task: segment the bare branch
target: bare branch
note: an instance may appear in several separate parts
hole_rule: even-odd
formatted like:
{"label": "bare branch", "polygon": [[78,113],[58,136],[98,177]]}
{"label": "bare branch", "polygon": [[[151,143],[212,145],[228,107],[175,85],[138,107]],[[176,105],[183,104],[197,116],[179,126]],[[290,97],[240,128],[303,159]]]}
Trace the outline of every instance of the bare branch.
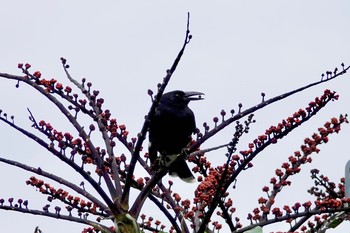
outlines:
{"label": "bare branch", "polygon": [[235,233],[243,233],[257,226],[261,226],[261,227],[275,223],[285,221],[289,219],[296,219],[298,218],[317,215],[325,213],[335,213],[345,211],[345,212],[349,212],[350,211],[350,207],[340,207],[342,208],[338,208],[324,209],[320,210],[316,208],[306,211],[293,214],[284,215],[284,216],[271,219],[254,224],[252,224],[248,226],[235,231]]}
{"label": "bare branch", "polygon": [[[163,93],[173,73],[176,69],[179,62],[184,52],[187,45],[190,41],[192,37],[190,34],[189,25],[189,14],[188,12],[187,24],[187,28],[186,32],[185,39],[183,46],[175,60],[170,70],[167,71],[167,74],[163,81],[162,85],[159,87],[157,95],[152,104],[148,114],[146,118],[141,131],[138,136],[138,139],[136,143],[134,151],[133,151],[131,160],[127,175],[124,191],[122,197],[122,201],[123,205],[127,205],[129,197],[130,187],[130,181],[133,175],[137,160],[139,160],[140,155],[139,155],[142,144],[146,137],[147,132],[151,121],[155,112],[156,108]],[[166,173],[166,172],[160,176],[155,176],[151,178],[157,177],[157,181],[148,183],[139,195],[136,202],[142,204],[139,206],[133,205],[130,211],[134,217],[138,216],[143,203],[151,190],[154,186]]]}
{"label": "bare branch", "polygon": [[0,205],[0,209],[7,210],[16,211],[18,212],[30,214],[44,216],[53,218],[58,219],[85,224],[90,226],[94,226],[95,227],[101,231],[107,233],[114,233],[114,231],[113,231],[107,227],[99,223],[89,220],[84,217],[79,217],[81,218],[71,216],[69,215],[63,215],[61,214],[57,211],[56,213],[45,211],[36,210],[27,208],[23,208],[12,206]]}
{"label": "bare branch", "polygon": [[[105,124],[103,123],[101,119],[102,119],[101,112],[98,107],[97,107],[95,98],[92,100],[90,92],[83,85],[78,82],[73,78],[72,77],[68,71],[68,68],[66,64],[66,60],[63,58],[61,58],[64,70],[68,79],[75,85],[79,88],[82,93],[86,96],[88,100],[91,100],[92,107],[95,114],[94,118],[97,122],[98,128],[101,133],[104,140],[107,151],[107,153],[112,162],[111,164],[112,166],[112,176],[113,178],[116,191],[114,196],[112,196],[112,199],[115,200],[122,195],[122,191],[120,178],[117,165],[115,159],[111,145],[111,140],[107,133]],[[127,143],[126,145],[123,140],[123,144],[128,148]]]}
{"label": "bare branch", "polygon": [[21,163],[16,161],[10,160],[0,157],[0,162],[3,162],[10,165],[18,167],[27,171],[29,171],[48,178],[66,186],[70,188],[78,193],[82,195],[100,207],[100,209],[107,213],[109,216],[111,213],[108,207],[88,192],[86,190],[82,189],[78,186],[62,178],[51,173],[49,173],[45,171],[40,168],[35,168]]}
{"label": "bare branch", "polygon": [[[63,114],[69,121],[79,134],[84,140],[84,141],[89,147],[97,165],[101,169],[103,177],[109,190],[112,197],[116,197],[116,191],[111,181],[111,178],[103,168],[103,162],[99,156],[95,146],[93,144],[88,135],[85,131],[83,127],[78,123],[77,119],[73,116],[71,114],[63,104],[59,101],[49,92],[40,86],[37,82],[32,80],[38,80],[38,78],[34,76],[24,69],[21,70],[28,76],[24,76],[26,77],[10,75],[2,76],[2,73],[0,73],[0,76],[10,79],[14,79],[20,81],[22,81],[27,84],[31,86],[38,91],[55,105]],[[30,77],[31,79],[27,78]]]}
{"label": "bare branch", "polygon": [[238,114],[235,115],[228,119],[224,121],[216,127],[211,130],[205,134],[195,143],[191,146],[191,150],[189,151],[193,151],[195,150],[208,139],[210,138],[227,126],[243,117],[258,110],[278,101],[305,90],[314,86],[327,82],[336,78],[346,73],[350,68],[350,66],[349,66],[345,68],[340,72],[326,79],[321,80],[307,85],[286,93],[280,95],[272,98],[250,108],[243,111],[239,111]]}
{"label": "bare branch", "polygon": [[61,160],[70,166],[76,171],[85,179],[89,182],[100,195],[107,204],[110,209],[114,207],[113,203],[98,183],[88,174],[76,164],[72,161],[66,157],[62,155],[62,154],[49,144],[48,144],[40,138],[29,132],[23,129],[1,117],[0,116],[0,120],[1,120],[20,132],[29,138],[33,140]]}

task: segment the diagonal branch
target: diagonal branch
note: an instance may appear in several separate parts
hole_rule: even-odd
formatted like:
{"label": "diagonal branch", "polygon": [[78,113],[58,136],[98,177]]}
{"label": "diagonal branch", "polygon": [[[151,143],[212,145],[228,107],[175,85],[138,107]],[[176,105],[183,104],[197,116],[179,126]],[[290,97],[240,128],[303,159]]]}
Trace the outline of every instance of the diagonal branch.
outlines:
{"label": "diagonal branch", "polygon": [[[107,151],[107,153],[112,162],[111,161],[112,168],[111,170],[114,182],[114,185],[116,189],[115,196],[112,196],[112,199],[115,200],[122,195],[122,191],[120,178],[118,170],[118,168],[113,151],[111,146],[111,140],[107,133],[106,128],[101,119],[102,119],[101,113],[98,108],[97,109],[95,98],[94,101],[91,101],[93,110],[96,115],[94,118],[95,118],[100,131],[104,140]],[[70,74],[68,71],[65,59],[61,58],[64,70],[68,79],[76,86],[79,88],[82,93],[86,96],[88,100],[91,100],[91,95],[89,91],[81,84],[74,79]],[[128,146],[124,144],[126,147]]]}
{"label": "diagonal branch", "polygon": [[53,148],[55,147],[53,147],[40,138],[33,134],[21,128],[1,117],[0,118],[0,119],[29,138],[33,140],[61,160],[70,166],[76,171],[86,180],[90,183],[103,199],[105,201],[109,208],[113,210],[114,206],[113,202],[110,199],[98,183],[88,174],[79,166],[76,164],[71,160],[64,156],[58,151]]}
{"label": "diagonal branch", "polygon": [[[222,188],[218,189],[209,209],[206,213],[201,226],[198,232],[204,232],[205,229],[210,220],[213,213],[216,208],[218,201],[220,197],[220,193],[224,193],[229,187],[237,178],[240,173],[246,169],[248,164],[262,151],[268,146],[272,144],[276,143],[276,141],[281,139],[298,127],[302,124],[306,122],[318,113],[322,108],[326,106],[326,104],[335,99],[333,92],[327,99],[324,99],[324,102],[320,103],[318,107],[316,107],[299,121],[295,121],[295,123],[290,125],[290,126],[285,128],[285,130],[279,133],[274,135],[265,142],[259,146],[253,151],[249,154],[245,156],[241,164],[235,169],[233,173],[223,185]],[[220,183],[224,181],[224,176],[220,181]],[[228,167],[228,162],[226,165],[226,170]]]}
{"label": "diagonal branch", "polygon": [[70,221],[84,224],[95,227],[97,229],[103,232],[104,233],[114,233],[114,231],[113,231],[107,227],[101,224],[87,219],[88,218],[82,217],[75,217],[68,215],[63,215],[56,211],[56,213],[45,211],[36,210],[27,208],[24,208],[13,206],[0,205],[0,209],[15,211],[23,213],[44,216],[53,218],[58,219]]}
{"label": "diagonal branch", "polygon": [[159,202],[157,198],[152,195],[149,195],[150,200],[154,202],[154,204],[156,204],[160,211],[164,212],[163,213],[167,218],[170,222],[171,224],[174,228],[176,232],[181,232],[180,228],[177,223],[175,218],[173,218],[167,209]]}
{"label": "diagonal branch", "polygon": [[103,203],[88,192],[87,191],[72,183],[60,177],[50,173],[46,172],[40,168],[35,168],[21,163],[16,161],[10,160],[0,157],[0,162],[3,162],[10,165],[18,167],[27,171],[29,171],[48,178],[55,181],[68,187],[87,198],[101,208],[102,210],[108,214],[110,214],[110,211],[108,207]]}
{"label": "diagonal branch", "polygon": [[[2,77],[15,80],[22,81],[31,86],[38,91],[55,105],[63,114],[77,131],[84,141],[88,146],[97,165],[102,171],[102,175],[105,181],[110,193],[112,197],[116,196],[116,192],[115,188],[112,183],[109,174],[103,168],[103,162],[98,153],[95,146],[93,144],[88,135],[85,131],[83,127],[79,124],[76,118],[68,111],[66,107],[45,89],[40,86],[37,82],[37,78],[30,74],[26,69],[22,71],[28,76],[22,77],[23,76],[7,75]],[[2,76],[1,72],[0,76]],[[31,79],[27,78],[30,77]]]}
{"label": "diagonal branch", "polygon": [[[258,223],[252,224],[248,226],[235,231],[235,233],[243,233],[257,226],[261,226],[261,227],[275,223],[285,221],[291,219],[305,218],[307,219],[311,217],[312,216],[321,214],[326,213],[337,213],[342,211],[346,212],[350,212],[350,207],[342,207],[338,208],[331,208],[321,209],[315,208],[311,210],[305,210],[307,211],[291,214],[287,214],[281,217],[277,217],[272,219],[266,220]],[[292,230],[297,230],[297,228],[294,228],[287,232],[295,232]]]}
{"label": "diagonal branch", "polygon": [[189,151],[193,151],[196,149],[208,139],[210,138],[227,126],[243,117],[258,110],[278,101],[305,90],[312,87],[332,80],[346,73],[350,68],[350,66],[349,66],[345,68],[340,72],[326,79],[321,80],[307,85],[286,93],[274,97],[268,100],[264,101],[259,104],[254,106],[239,113],[224,121],[216,127],[211,130],[205,134],[200,138],[191,146],[191,150]]}

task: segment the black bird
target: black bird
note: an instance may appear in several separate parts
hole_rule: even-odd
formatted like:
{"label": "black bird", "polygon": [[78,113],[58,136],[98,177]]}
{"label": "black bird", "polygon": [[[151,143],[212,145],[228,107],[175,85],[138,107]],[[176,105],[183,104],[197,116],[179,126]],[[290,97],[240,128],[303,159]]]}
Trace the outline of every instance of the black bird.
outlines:
{"label": "black bird", "polygon": [[[158,151],[162,158],[180,154],[183,148],[185,148],[191,141],[191,135],[194,131],[196,127],[194,114],[187,104],[192,100],[201,100],[203,93],[197,92],[186,92],[178,90],[166,93],[161,98],[153,118],[151,121],[149,131],[149,157],[152,165],[156,160]],[[186,182],[194,182],[194,177],[191,172],[184,159],[178,159],[169,166],[169,175],[176,175]]]}

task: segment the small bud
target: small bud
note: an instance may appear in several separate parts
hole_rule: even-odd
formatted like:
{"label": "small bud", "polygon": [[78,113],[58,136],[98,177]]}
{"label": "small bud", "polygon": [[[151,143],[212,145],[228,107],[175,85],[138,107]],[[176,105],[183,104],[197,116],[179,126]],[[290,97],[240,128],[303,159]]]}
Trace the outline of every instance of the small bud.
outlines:
{"label": "small bud", "polygon": [[41,77],[41,72],[39,71],[35,71],[33,74],[34,77],[38,79]]}
{"label": "small bud", "polygon": [[48,212],[48,210],[50,206],[50,204],[49,206],[48,204],[44,206],[43,209],[45,212]]}
{"label": "small bud", "polygon": [[9,198],[8,201],[10,204],[11,207],[14,199],[14,198]]}
{"label": "small bud", "polygon": [[55,210],[58,215],[59,213],[61,210],[61,209],[58,205],[57,207],[56,205]]}
{"label": "small bud", "polygon": [[243,103],[239,103],[238,105],[239,109],[239,112],[241,112],[241,109],[243,105],[241,104]]}
{"label": "small bud", "polygon": [[221,115],[222,116],[224,117],[226,114],[227,113],[223,110],[222,109],[220,113]]}
{"label": "small bud", "polygon": [[94,96],[98,96],[99,92],[98,90],[94,90],[93,93]]}
{"label": "small bud", "polygon": [[120,157],[120,159],[123,163],[124,162],[126,161],[126,157],[123,153]]}
{"label": "small bud", "polygon": [[71,87],[67,86],[66,86],[64,90],[65,92],[70,93],[71,93],[72,89]]}
{"label": "small bud", "polygon": [[56,85],[56,89],[61,90],[63,89],[63,85],[61,83],[57,83]]}
{"label": "small bud", "polygon": [[18,199],[19,207],[22,208],[22,206],[21,206],[23,202],[23,200],[22,199]]}
{"label": "small bud", "polygon": [[66,63],[66,59],[62,57],[60,59],[63,65],[67,64]]}
{"label": "small bud", "polygon": [[28,62],[27,64],[26,62],[25,67],[26,70],[30,68],[31,66]]}

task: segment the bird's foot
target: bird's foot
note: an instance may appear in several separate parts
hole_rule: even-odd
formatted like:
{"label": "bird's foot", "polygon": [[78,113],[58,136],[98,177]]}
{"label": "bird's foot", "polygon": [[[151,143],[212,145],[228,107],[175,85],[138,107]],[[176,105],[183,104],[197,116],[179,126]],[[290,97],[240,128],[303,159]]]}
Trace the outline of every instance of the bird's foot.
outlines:
{"label": "bird's foot", "polygon": [[161,157],[160,161],[160,165],[164,167],[168,167],[176,160],[179,155],[180,154],[173,154],[169,155],[166,155]]}
{"label": "bird's foot", "polygon": [[[166,167],[170,167],[170,166],[179,156],[183,156],[183,158],[185,159],[187,158],[189,154],[189,150],[187,148],[183,148],[180,153],[176,154],[165,155],[160,157],[160,160],[159,165],[162,166]],[[184,156],[182,155],[186,155]]]}

